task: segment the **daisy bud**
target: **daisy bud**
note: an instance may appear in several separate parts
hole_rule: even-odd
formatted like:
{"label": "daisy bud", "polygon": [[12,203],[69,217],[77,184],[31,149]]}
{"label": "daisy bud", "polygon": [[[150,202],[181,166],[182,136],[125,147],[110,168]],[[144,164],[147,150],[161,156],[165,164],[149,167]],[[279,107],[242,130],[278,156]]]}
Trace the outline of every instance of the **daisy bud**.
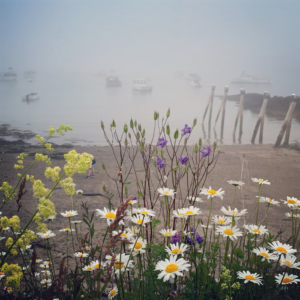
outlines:
{"label": "daisy bud", "polygon": [[170,135],[170,126],[168,124],[166,130],[167,135]]}
{"label": "daisy bud", "polygon": [[170,108],[169,108],[166,114],[167,117],[170,117]]}
{"label": "daisy bud", "polygon": [[127,133],[128,132],[128,128],[126,124],[124,126],[124,132]]}
{"label": "daisy bud", "polygon": [[174,139],[176,140],[177,139],[179,134],[177,129],[174,134]]}
{"label": "daisy bud", "polygon": [[154,115],[154,120],[157,120],[158,116],[157,112],[155,110]]}

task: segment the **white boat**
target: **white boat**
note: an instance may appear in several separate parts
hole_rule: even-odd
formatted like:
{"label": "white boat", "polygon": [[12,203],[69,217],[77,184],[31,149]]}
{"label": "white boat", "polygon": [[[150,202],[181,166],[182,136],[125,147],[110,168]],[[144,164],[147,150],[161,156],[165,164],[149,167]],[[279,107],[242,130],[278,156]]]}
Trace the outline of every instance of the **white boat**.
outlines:
{"label": "white boat", "polygon": [[31,101],[34,100],[38,100],[39,98],[39,93],[32,93],[28,94],[24,96],[23,95],[23,100]]}
{"label": "white boat", "polygon": [[195,79],[191,81],[191,85],[195,87],[201,87],[201,85],[200,80],[196,79]]}
{"label": "white boat", "polygon": [[7,72],[2,73],[0,77],[1,80],[4,81],[10,81],[17,80],[17,75],[14,71],[13,73],[13,68],[9,68],[9,71]]}
{"label": "white boat", "polygon": [[245,70],[240,77],[232,78],[231,82],[233,83],[254,84],[270,84],[270,80],[266,78],[253,76],[254,75],[247,75]]}
{"label": "white boat", "polygon": [[145,91],[152,91],[152,86],[147,83],[147,80],[146,80],[142,78],[137,78],[133,80],[132,85],[132,86],[134,90]]}
{"label": "white boat", "polygon": [[106,80],[106,86],[120,86],[122,85],[120,81],[117,76],[109,76],[105,78]]}

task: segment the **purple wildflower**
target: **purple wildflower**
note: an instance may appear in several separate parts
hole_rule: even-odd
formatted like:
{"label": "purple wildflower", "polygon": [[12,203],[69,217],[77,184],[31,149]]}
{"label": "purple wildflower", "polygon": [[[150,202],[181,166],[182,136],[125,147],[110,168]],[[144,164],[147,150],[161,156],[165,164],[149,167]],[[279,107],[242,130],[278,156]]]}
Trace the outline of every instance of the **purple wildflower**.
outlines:
{"label": "purple wildflower", "polygon": [[132,200],[137,200],[137,197],[132,197]]}
{"label": "purple wildflower", "polygon": [[202,147],[200,151],[202,156],[202,158],[207,156],[210,155],[210,154],[212,151],[210,147],[209,146],[207,147]]}
{"label": "purple wildflower", "polygon": [[197,232],[196,234],[196,240],[198,244],[200,244],[204,242],[203,236],[202,238]]}
{"label": "purple wildflower", "polygon": [[165,158],[157,158],[157,164],[160,168],[161,169],[164,167],[166,167]]}
{"label": "purple wildflower", "polygon": [[162,137],[163,138],[159,138],[158,141],[157,146],[160,146],[162,148],[167,144],[167,140],[166,140]]}
{"label": "purple wildflower", "polygon": [[191,227],[191,231],[189,231],[186,237],[186,243],[190,244],[195,245],[195,241],[196,242],[199,244],[203,243],[204,239],[197,233],[193,227]]}
{"label": "purple wildflower", "polygon": [[179,161],[182,165],[186,165],[187,161],[189,160],[188,157],[179,157]]}
{"label": "purple wildflower", "polygon": [[185,124],[185,127],[181,130],[184,136],[185,135],[189,133],[191,133],[191,128],[187,126],[189,125]]}
{"label": "purple wildflower", "polygon": [[173,236],[171,238],[171,244],[177,244],[175,243],[180,242],[181,238],[181,234],[182,233],[178,232]]}

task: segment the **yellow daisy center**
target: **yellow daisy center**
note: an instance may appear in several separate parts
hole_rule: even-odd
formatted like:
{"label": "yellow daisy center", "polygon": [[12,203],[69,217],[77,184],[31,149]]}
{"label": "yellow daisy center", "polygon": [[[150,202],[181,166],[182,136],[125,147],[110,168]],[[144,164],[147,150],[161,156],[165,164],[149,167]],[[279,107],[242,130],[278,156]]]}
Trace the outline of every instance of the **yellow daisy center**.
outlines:
{"label": "yellow daisy center", "polygon": [[290,278],[284,278],[282,282],[284,283],[288,283],[292,281],[292,279]]}
{"label": "yellow daisy center", "polygon": [[50,236],[47,234],[44,236],[47,238]]}
{"label": "yellow daisy center", "polygon": [[78,254],[78,257],[83,257],[83,254]]}
{"label": "yellow daisy center", "polygon": [[110,212],[105,215],[106,218],[114,219],[114,221],[116,217],[114,213]]}
{"label": "yellow daisy center", "polygon": [[168,192],[170,191],[165,191],[166,194],[170,193]]}
{"label": "yellow daisy center", "polygon": [[286,263],[287,265],[291,265],[293,264],[289,261],[283,261],[283,263]]}
{"label": "yellow daisy center", "polygon": [[233,231],[231,229],[227,229],[223,231],[225,232],[224,233],[227,235],[234,235]]}
{"label": "yellow daisy center", "polygon": [[253,229],[253,232],[260,233],[262,232],[258,229]]}
{"label": "yellow daisy center", "polygon": [[265,181],[261,179],[259,181],[263,183]]}
{"label": "yellow daisy center", "polygon": [[251,275],[247,275],[246,274],[245,279],[251,280],[255,280],[254,276]]}
{"label": "yellow daisy center", "polygon": [[116,269],[120,269],[124,266],[124,262],[119,261],[115,263],[114,266]]}
{"label": "yellow daisy center", "polygon": [[46,283],[48,283],[48,280],[43,281]]}
{"label": "yellow daisy center", "polygon": [[179,254],[183,252],[178,248],[176,248],[172,250],[172,254],[178,254],[179,252]]}
{"label": "yellow daisy center", "polygon": [[170,236],[173,235],[169,232],[166,232],[165,235],[166,236]]}
{"label": "yellow daisy center", "polygon": [[67,213],[66,216],[72,216],[72,213]]}
{"label": "yellow daisy center", "polygon": [[11,288],[9,287],[7,287],[7,290],[11,290]]}
{"label": "yellow daisy center", "polygon": [[188,211],[184,214],[189,215],[194,215],[194,212],[192,211]]}
{"label": "yellow daisy center", "polygon": [[135,244],[135,248],[138,249],[140,249],[142,247],[142,243],[138,242]]}
{"label": "yellow daisy center", "polygon": [[260,255],[264,256],[265,258],[269,258],[269,255],[266,253],[265,252],[261,252]]}
{"label": "yellow daisy center", "polygon": [[113,290],[108,293],[112,296],[114,296],[116,292],[117,291]]}
{"label": "yellow daisy center", "polygon": [[232,214],[236,214],[236,211],[232,211]]}
{"label": "yellow daisy center", "polygon": [[276,249],[277,251],[287,253],[287,250],[285,248],[281,247],[277,247]]}
{"label": "yellow daisy center", "polygon": [[166,268],[165,272],[166,271],[168,273],[172,273],[177,271],[178,270],[178,266],[175,264],[169,264]]}
{"label": "yellow daisy center", "polygon": [[142,224],[143,220],[141,219],[137,220],[138,225],[139,224]]}
{"label": "yellow daisy center", "polygon": [[179,213],[179,215],[182,215],[184,213]]}
{"label": "yellow daisy center", "polygon": [[88,271],[92,270],[92,267],[87,267],[86,270],[90,270]]}
{"label": "yellow daisy center", "polygon": [[296,201],[292,199],[288,199],[287,202],[290,204],[296,204]]}
{"label": "yellow daisy center", "polygon": [[131,201],[128,202],[131,204],[133,204],[135,202],[131,200]]}
{"label": "yellow daisy center", "polygon": [[48,261],[45,263],[50,264],[50,262]]}
{"label": "yellow daisy center", "polygon": [[65,230],[69,230],[71,228],[65,228]]}
{"label": "yellow daisy center", "polygon": [[218,193],[214,190],[212,189],[207,192],[212,195],[214,195]]}
{"label": "yellow daisy center", "polygon": [[271,199],[269,199],[269,202],[273,202],[273,200]]}
{"label": "yellow daisy center", "polygon": [[221,223],[224,224],[226,222],[222,220],[218,220],[217,223]]}
{"label": "yellow daisy center", "polygon": [[146,211],[141,211],[142,214],[148,215],[148,212]]}
{"label": "yellow daisy center", "polygon": [[93,266],[97,269],[99,269],[99,264],[96,264]]}
{"label": "yellow daisy center", "polygon": [[126,237],[127,237],[127,234],[123,233],[122,232],[121,236]]}
{"label": "yellow daisy center", "polygon": [[87,246],[84,248],[87,250],[90,248]]}

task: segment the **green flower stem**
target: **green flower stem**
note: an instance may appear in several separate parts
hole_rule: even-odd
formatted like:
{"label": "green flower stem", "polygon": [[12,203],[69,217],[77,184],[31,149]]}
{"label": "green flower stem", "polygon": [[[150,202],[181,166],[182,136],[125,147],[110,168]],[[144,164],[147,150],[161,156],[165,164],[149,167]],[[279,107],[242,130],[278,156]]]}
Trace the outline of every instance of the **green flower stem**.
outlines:
{"label": "green flower stem", "polygon": [[66,268],[68,274],[68,249],[69,245],[68,240],[68,230],[67,233],[67,270]]}
{"label": "green flower stem", "polygon": [[229,237],[227,237],[226,246],[225,248],[224,261],[223,265],[225,266],[227,258],[229,245]]}
{"label": "green flower stem", "polygon": [[181,243],[183,240],[183,220],[181,217]]}
{"label": "green flower stem", "polygon": [[205,251],[207,238],[208,229],[211,213],[212,209],[212,205],[213,197],[211,197],[210,205],[210,209],[207,223],[207,227],[206,230],[204,243],[203,248],[203,256],[205,255]]}
{"label": "green flower stem", "polygon": [[49,259],[51,260],[51,269],[50,267],[52,281],[54,281],[55,271],[52,257],[50,247],[49,239],[46,239],[47,243],[46,241],[47,246],[46,246]]}
{"label": "green flower stem", "polygon": [[233,204],[233,208],[235,208],[236,192],[236,190],[237,186],[233,186],[235,187],[234,193]]}
{"label": "green flower stem", "polygon": [[258,222],[258,216],[260,201],[260,197],[261,189],[261,185],[260,183],[259,188],[258,203],[257,213],[256,220],[256,226]]}
{"label": "green flower stem", "polygon": [[169,211],[168,198],[169,197],[165,196],[166,205],[167,217],[167,225],[170,230],[170,220]]}
{"label": "green flower stem", "polygon": [[73,250],[75,254],[75,252],[74,241],[73,236],[71,224],[70,218],[71,219],[69,216],[69,222],[70,228],[72,239]]}

